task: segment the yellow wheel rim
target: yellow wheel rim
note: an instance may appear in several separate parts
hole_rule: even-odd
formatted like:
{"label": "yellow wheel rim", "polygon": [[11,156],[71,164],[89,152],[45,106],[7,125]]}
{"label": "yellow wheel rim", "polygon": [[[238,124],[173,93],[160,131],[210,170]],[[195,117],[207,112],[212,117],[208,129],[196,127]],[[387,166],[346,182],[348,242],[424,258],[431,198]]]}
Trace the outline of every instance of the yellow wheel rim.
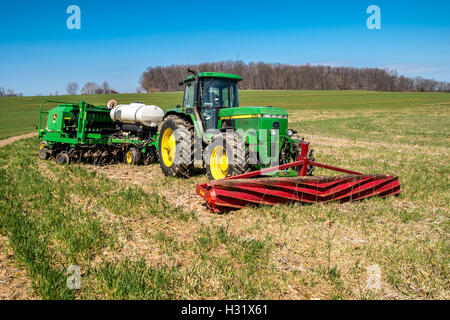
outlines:
{"label": "yellow wheel rim", "polygon": [[169,128],[168,128],[164,131],[161,143],[161,152],[163,161],[166,167],[171,167],[174,161],[174,157],[176,148],[176,142],[175,137],[171,129]]}
{"label": "yellow wheel rim", "polygon": [[210,170],[213,177],[216,180],[225,178],[227,176],[228,168],[228,159],[227,157],[225,148],[222,146],[216,146],[212,151],[210,158]]}
{"label": "yellow wheel rim", "polygon": [[39,147],[40,150],[44,149],[45,147],[46,149],[46,144],[45,143],[41,143]]}
{"label": "yellow wheel rim", "polygon": [[126,159],[128,164],[131,164],[132,162],[132,160],[133,156],[132,151],[128,151],[126,155]]}

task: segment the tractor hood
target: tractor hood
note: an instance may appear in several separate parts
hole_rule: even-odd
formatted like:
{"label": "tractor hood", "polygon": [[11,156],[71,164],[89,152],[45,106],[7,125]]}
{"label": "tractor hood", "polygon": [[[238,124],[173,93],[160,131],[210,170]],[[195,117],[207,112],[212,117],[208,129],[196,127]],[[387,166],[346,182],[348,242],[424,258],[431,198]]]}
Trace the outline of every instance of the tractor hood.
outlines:
{"label": "tractor hood", "polygon": [[269,107],[247,106],[243,106],[245,107],[225,108],[221,109],[219,113],[219,117],[224,119],[228,118],[241,117],[264,117],[269,116],[275,118],[287,118],[288,114],[285,110],[281,108]]}

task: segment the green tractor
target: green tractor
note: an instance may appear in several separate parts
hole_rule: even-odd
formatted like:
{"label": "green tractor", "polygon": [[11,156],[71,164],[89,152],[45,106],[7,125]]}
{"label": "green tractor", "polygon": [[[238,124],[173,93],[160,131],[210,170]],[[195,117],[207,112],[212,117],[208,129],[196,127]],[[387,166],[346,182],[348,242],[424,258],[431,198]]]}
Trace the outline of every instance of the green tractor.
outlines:
{"label": "green tractor", "polygon": [[[257,169],[295,161],[301,153],[299,144],[302,140],[296,135],[296,131],[288,128],[288,113],[283,109],[271,107],[239,107],[238,92],[238,82],[243,79],[237,75],[213,72],[197,72],[189,69],[190,74],[180,85],[185,85],[183,103],[175,108],[166,111],[159,134],[159,141],[158,145],[160,166],[165,175],[187,177],[192,173],[195,163],[206,167],[206,171],[210,180],[216,180],[244,173],[253,169]],[[314,169],[312,166],[307,169],[310,176]],[[312,160],[312,150],[308,157]],[[299,167],[292,171],[299,171]],[[293,176],[297,172],[291,172]]]}

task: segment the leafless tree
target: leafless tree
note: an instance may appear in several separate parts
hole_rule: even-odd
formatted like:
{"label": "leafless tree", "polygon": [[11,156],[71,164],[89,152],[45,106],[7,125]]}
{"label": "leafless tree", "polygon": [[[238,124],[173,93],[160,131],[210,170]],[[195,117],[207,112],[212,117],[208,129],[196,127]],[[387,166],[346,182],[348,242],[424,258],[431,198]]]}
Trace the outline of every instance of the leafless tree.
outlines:
{"label": "leafless tree", "polygon": [[71,95],[76,95],[79,88],[79,86],[76,82],[72,82],[68,84],[66,88],[68,94]]}
{"label": "leafless tree", "polygon": [[100,89],[101,91],[101,89],[98,84],[97,84],[93,82],[89,82],[84,85],[85,86],[81,89],[81,93],[84,94],[97,94]]}
{"label": "leafless tree", "polygon": [[89,82],[85,84],[81,91],[82,94],[117,94],[118,92],[110,87],[109,83],[105,81],[100,85],[97,85],[99,84],[93,82]]}
{"label": "leafless tree", "polygon": [[104,81],[101,85],[102,93],[105,94],[110,94],[111,92],[111,88],[108,82]]}

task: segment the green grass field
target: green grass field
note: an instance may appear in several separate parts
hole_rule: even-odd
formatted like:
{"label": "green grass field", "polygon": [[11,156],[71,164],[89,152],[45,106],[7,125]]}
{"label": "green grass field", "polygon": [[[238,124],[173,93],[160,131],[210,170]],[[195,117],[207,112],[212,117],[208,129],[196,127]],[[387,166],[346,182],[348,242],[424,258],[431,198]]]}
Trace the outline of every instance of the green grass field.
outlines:
{"label": "green grass field", "polygon": [[[285,107],[289,112],[290,126],[300,132],[311,143],[317,161],[369,173],[393,173],[400,176],[401,196],[343,204],[283,205],[271,207],[249,208],[223,215],[209,213],[195,194],[195,183],[206,181],[206,175],[200,174],[189,180],[163,177],[158,165],[131,167],[121,164],[104,167],[81,165],[60,166],[37,158],[37,138],[25,139],[0,148],[0,216],[1,248],[12,251],[11,260],[15,268],[22,269],[29,284],[25,294],[30,297],[68,299],[102,298],[125,299],[233,298],[245,299],[450,299],[449,265],[450,169],[450,95],[441,93],[390,93],[351,91],[242,91],[240,105],[271,105]],[[0,98],[0,138],[29,132],[37,118],[38,104],[45,97]],[[182,93],[159,93],[81,97],[89,103],[104,103],[112,97],[122,102],[142,101],[168,108],[180,102]],[[65,271],[70,264],[77,264],[82,270],[81,290],[67,290]],[[367,287],[367,267],[377,265],[381,270],[380,289]],[[73,101],[74,97],[58,97],[60,101]],[[316,175],[327,172],[317,170]]]}
{"label": "green grass field", "polygon": [[[350,111],[365,114],[369,112],[383,112],[393,110],[408,109],[443,102],[448,102],[448,94],[444,93],[390,93],[355,91],[281,91],[277,90],[257,91],[240,91],[240,105],[279,106],[292,111],[299,111],[297,119],[304,121],[311,120],[309,112],[313,112],[315,117],[320,112],[336,111],[342,113]],[[111,95],[94,95],[60,96],[10,97],[0,99],[0,111],[3,116],[0,119],[0,139],[33,131],[33,125],[39,122],[39,106],[43,100],[54,100],[66,102],[75,102],[82,100],[92,104],[101,104],[105,105],[108,100],[114,99],[121,103],[128,103],[136,101],[155,104],[164,109],[173,108],[182,101],[183,92],[172,92],[168,93],[129,94]]]}

